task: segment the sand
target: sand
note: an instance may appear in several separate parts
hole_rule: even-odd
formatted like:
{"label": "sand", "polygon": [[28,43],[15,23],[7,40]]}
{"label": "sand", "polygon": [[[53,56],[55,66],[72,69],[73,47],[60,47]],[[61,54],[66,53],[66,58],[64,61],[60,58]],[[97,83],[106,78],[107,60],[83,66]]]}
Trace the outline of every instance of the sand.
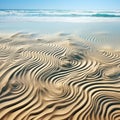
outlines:
{"label": "sand", "polygon": [[5,35],[0,37],[0,120],[119,120],[120,118],[120,50],[114,47],[106,46],[103,41],[94,44],[92,41],[88,41],[82,37],[76,35],[61,33],[62,34],[46,35],[39,35],[27,33],[19,33],[12,35]]}

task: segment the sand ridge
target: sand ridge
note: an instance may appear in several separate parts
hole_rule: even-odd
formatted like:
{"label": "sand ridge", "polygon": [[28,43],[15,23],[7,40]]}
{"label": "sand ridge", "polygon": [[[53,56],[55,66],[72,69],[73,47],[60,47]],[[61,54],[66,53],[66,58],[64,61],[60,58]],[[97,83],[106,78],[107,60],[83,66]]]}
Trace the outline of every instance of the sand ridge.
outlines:
{"label": "sand ridge", "polygon": [[61,34],[49,35],[37,36],[34,34],[22,33],[18,33],[11,36],[5,36],[0,37],[0,120],[119,120],[120,118],[120,51],[112,49],[105,49],[96,47],[95,44],[90,41],[89,42],[82,37],[74,35],[68,34]]}

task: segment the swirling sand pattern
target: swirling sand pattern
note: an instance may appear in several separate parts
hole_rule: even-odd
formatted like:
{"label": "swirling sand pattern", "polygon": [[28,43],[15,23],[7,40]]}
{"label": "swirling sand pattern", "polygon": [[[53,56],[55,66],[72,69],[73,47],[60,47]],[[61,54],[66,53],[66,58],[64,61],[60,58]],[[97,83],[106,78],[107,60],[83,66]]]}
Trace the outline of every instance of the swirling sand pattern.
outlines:
{"label": "swirling sand pattern", "polygon": [[120,120],[120,52],[116,50],[110,50],[97,49],[92,43],[74,35],[64,34],[58,34],[51,36],[48,35],[40,36],[39,37],[33,34],[18,33],[10,37],[1,37],[0,40],[0,120]]}

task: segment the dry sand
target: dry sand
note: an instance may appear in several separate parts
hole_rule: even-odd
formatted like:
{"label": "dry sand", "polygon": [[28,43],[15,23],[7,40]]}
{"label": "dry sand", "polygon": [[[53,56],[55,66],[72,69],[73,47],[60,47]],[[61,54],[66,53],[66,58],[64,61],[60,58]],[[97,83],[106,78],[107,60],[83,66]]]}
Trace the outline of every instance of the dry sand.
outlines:
{"label": "dry sand", "polygon": [[96,47],[93,43],[89,41],[89,42],[80,37],[74,35],[66,34],[62,34],[48,35],[38,36],[34,34],[30,34],[18,33],[18,34],[0,37],[0,120],[120,120],[120,51],[110,48],[104,49],[99,46]]}

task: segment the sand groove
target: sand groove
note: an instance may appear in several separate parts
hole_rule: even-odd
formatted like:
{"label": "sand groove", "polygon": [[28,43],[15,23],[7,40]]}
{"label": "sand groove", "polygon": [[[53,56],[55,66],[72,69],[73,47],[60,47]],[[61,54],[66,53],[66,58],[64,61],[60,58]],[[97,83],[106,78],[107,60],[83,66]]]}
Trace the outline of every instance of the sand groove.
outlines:
{"label": "sand groove", "polygon": [[[119,50],[107,49],[96,49],[94,42],[97,38],[92,36],[86,39],[90,39],[88,42],[82,38],[67,34],[57,34],[53,36],[40,36],[39,38],[32,34],[19,33],[7,38],[0,38],[0,120],[120,120],[120,54]],[[104,42],[105,36],[102,42]]]}

